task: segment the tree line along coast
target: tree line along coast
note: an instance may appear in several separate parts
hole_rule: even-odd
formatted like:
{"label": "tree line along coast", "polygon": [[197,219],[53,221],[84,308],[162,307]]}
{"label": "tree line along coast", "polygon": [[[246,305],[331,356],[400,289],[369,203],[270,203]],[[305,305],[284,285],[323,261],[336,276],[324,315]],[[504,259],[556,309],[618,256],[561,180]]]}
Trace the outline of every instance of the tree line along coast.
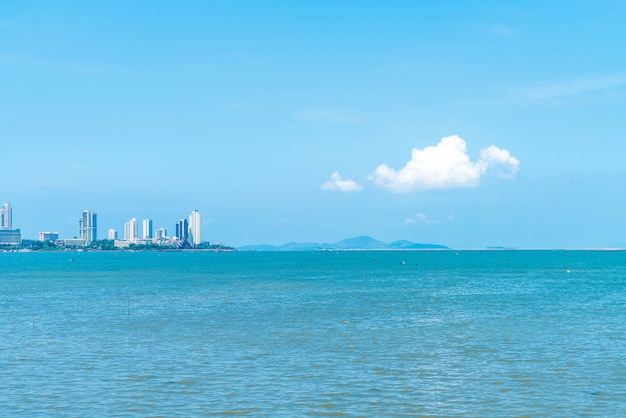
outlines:
{"label": "tree line along coast", "polygon": [[187,218],[181,218],[175,225],[175,235],[170,237],[164,227],[153,230],[151,219],[144,219],[142,223],[142,234],[139,236],[139,223],[135,217],[124,224],[123,237],[119,239],[117,229],[108,229],[107,239],[98,239],[98,216],[94,211],[84,210],[78,222],[78,235],[71,238],[60,238],[58,232],[40,232],[37,240],[29,239],[23,239],[19,228],[13,228],[12,211],[10,203],[4,203],[0,208],[0,251],[56,251],[63,250],[86,251],[103,251],[126,250],[139,251],[211,250],[215,251],[232,250],[233,248],[217,243],[212,244],[202,240],[202,216],[198,210],[193,210]]}

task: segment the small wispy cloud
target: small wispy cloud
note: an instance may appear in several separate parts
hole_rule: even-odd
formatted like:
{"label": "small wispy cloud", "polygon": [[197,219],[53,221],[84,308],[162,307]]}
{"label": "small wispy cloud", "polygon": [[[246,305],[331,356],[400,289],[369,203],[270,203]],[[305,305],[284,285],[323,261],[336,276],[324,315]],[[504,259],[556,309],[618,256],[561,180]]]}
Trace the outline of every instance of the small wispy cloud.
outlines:
{"label": "small wispy cloud", "polygon": [[204,71],[215,70],[215,66],[213,65],[204,64],[200,63],[195,63],[197,64],[182,64],[171,67],[173,70],[184,71],[197,71],[201,72]]}
{"label": "small wispy cloud", "polygon": [[322,108],[302,110],[295,113],[294,118],[299,121],[304,122],[328,123],[335,124],[348,124],[361,122],[366,120],[366,116],[365,112],[360,111],[347,107],[330,107],[326,108]]}
{"label": "small wispy cloud", "polygon": [[240,104],[223,104],[221,105],[215,105],[211,107],[212,109],[217,110],[238,110],[244,108],[244,105]]}
{"label": "small wispy cloud", "polygon": [[521,88],[516,89],[511,92],[513,98],[525,100],[545,100],[586,93],[612,88],[620,87],[626,85],[626,74],[620,74],[593,76],[566,80],[561,82],[549,83]]}
{"label": "small wispy cloud", "polygon": [[79,64],[75,65],[67,66],[67,69],[73,71],[82,73],[95,74],[102,74],[108,72],[108,68],[104,65],[92,64]]}
{"label": "small wispy cloud", "polygon": [[21,178],[21,179],[11,182],[10,186],[3,189],[6,192],[15,192],[28,190],[33,191],[49,191],[54,188],[61,186],[65,183],[61,178],[53,177],[34,176],[34,177]]}
{"label": "small wispy cloud", "polygon": [[323,190],[329,190],[345,192],[351,192],[360,191],[362,188],[362,186],[353,180],[345,179],[337,172],[335,172],[329,177],[331,178],[319,187]]}
{"label": "small wispy cloud", "polygon": [[419,212],[421,213],[416,213],[413,217],[407,218],[405,221],[406,224],[414,224],[418,222],[430,225],[439,223],[439,221],[431,219],[424,213]]}
{"label": "small wispy cloud", "polygon": [[144,66],[108,65],[100,63],[86,62],[76,59],[57,60],[41,59],[40,57],[24,55],[12,55],[0,53],[0,63],[4,63],[16,66],[37,69],[47,70],[52,69],[58,71],[76,72],[97,74],[108,73],[143,73],[148,72],[153,73],[181,73],[210,71],[216,69],[215,65],[198,64],[174,63],[170,65],[162,66]]}
{"label": "small wispy cloud", "polygon": [[494,87],[481,93],[481,96],[465,97],[457,97],[452,103],[465,108],[478,109],[534,104],[544,104],[557,105],[569,102],[579,96],[585,95],[590,96],[605,91],[626,87],[626,73],[615,73],[594,75],[584,77],[566,78],[560,81],[539,83],[529,83],[512,87]]}
{"label": "small wispy cloud", "polygon": [[505,149],[501,149],[493,145],[482,150],[480,158],[475,163],[469,158],[465,141],[457,135],[442,138],[438,144],[420,149],[414,148],[410,159],[403,168],[396,170],[384,164],[379,165],[376,171],[368,177],[375,185],[394,192],[410,192],[418,190],[433,190],[454,188],[475,187],[479,182],[482,176],[491,168],[495,168],[499,176],[505,178],[513,178],[519,168],[520,162]]}
{"label": "small wispy cloud", "polygon": [[510,38],[518,34],[511,26],[503,24],[495,24],[486,28],[488,32],[499,37],[504,38]]}
{"label": "small wispy cloud", "polygon": [[77,61],[59,61],[43,60],[27,55],[18,55],[0,54],[0,63],[2,63],[13,66],[38,70],[50,70],[80,73],[102,74],[103,73],[109,72],[115,68],[112,67],[94,63],[88,63]]}
{"label": "small wispy cloud", "polygon": [[281,218],[273,221],[273,224],[276,225],[281,225],[293,223],[293,219],[289,218]]}
{"label": "small wispy cloud", "polygon": [[22,56],[7,54],[0,53],[0,63],[3,63],[16,66],[23,66],[21,67],[33,66],[35,63],[30,59],[28,59]]}

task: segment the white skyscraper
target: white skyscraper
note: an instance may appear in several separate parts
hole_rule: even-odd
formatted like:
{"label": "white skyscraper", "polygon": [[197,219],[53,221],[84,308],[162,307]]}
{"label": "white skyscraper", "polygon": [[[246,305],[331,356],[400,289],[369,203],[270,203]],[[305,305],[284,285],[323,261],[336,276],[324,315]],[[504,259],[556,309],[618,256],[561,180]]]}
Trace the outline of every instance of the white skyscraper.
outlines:
{"label": "white skyscraper", "polygon": [[194,245],[199,245],[202,241],[202,224],[201,213],[197,210],[193,210],[189,216],[189,241]]}
{"label": "white skyscraper", "polygon": [[159,240],[165,240],[167,236],[167,233],[166,228],[160,228],[156,230],[156,239]]}
{"label": "white skyscraper", "polygon": [[4,203],[3,207],[1,208],[0,209],[0,229],[12,229],[12,211],[11,207],[9,203]]}
{"label": "white skyscraper", "polygon": [[152,220],[150,219],[144,219],[142,225],[142,229],[143,233],[142,238],[145,239],[152,239],[153,237],[153,233]]}
{"label": "white skyscraper", "polygon": [[111,240],[117,240],[117,234],[118,234],[117,230],[113,229],[109,229],[108,234],[108,239]]}
{"label": "white skyscraper", "polygon": [[97,214],[91,211],[85,210],[83,213],[82,219],[79,220],[79,238],[85,240],[85,242],[90,243],[97,240]]}
{"label": "white skyscraper", "polygon": [[125,223],[124,228],[124,240],[136,240],[139,238],[138,233],[138,223],[136,219],[137,218],[132,218],[129,222]]}

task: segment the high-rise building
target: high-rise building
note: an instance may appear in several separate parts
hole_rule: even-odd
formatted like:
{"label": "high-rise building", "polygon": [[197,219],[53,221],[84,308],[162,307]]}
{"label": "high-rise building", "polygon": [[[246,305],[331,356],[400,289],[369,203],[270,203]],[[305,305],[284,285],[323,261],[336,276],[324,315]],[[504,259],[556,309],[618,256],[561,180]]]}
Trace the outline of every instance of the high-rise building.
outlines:
{"label": "high-rise building", "polygon": [[12,211],[11,207],[9,203],[4,203],[2,207],[0,207],[0,245],[19,245],[22,241],[20,229],[12,229]]}
{"label": "high-rise building", "polygon": [[142,225],[142,229],[143,233],[142,238],[145,239],[152,239],[153,237],[152,219],[144,219]]}
{"label": "high-rise building", "polygon": [[136,219],[137,218],[132,218],[129,222],[125,223],[124,230],[124,240],[136,240],[139,238],[138,233],[138,223]]}
{"label": "high-rise building", "polygon": [[188,236],[189,228],[187,219],[181,219],[177,222],[176,227],[176,239],[180,241],[188,241]]}
{"label": "high-rise building", "polygon": [[91,211],[85,210],[83,213],[82,219],[79,220],[79,238],[85,240],[86,243],[90,243],[97,240],[97,214]]}
{"label": "high-rise building", "polygon": [[201,244],[202,240],[202,224],[201,213],[197,210],[193,210],[189,216],[189,240],[193,245],[197,245]]}
{"label": "high-rise building", "polygon": [[118,236],[118,231],[114,229],[109,229],[108,234],[108,239],[111,240],[117,240]]}
{"label": "high-rise building", "polygon": [[155,236],[157,240],[165,240],[167,237],[167,233],[166,228],[160,228],[156,230]]}
{"label": "high-rise building", "polygon": [[12,210],[10,204],[11,203],[4,203],[4,204],[0,210],[0,229],[12,229]]}

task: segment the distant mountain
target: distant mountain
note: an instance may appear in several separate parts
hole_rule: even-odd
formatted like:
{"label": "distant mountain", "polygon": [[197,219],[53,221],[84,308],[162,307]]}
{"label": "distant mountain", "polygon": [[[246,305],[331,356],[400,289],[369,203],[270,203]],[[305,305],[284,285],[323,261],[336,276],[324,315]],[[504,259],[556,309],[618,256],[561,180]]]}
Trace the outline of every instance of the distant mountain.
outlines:
{"label": "distant mountain", "polygon": [[334,244],[333,245],[333,249],[378,249],[387,248],[388,244],[378,240],[372,238],[368,236],[360,236],[353,238],[345,239]]}
{"label": "distant mountain", "polygon": [[413,245],[415,244],[410,241],[406,240],[397,240],[399,241],[395,241],[389,244],[389,248],[395,248],[400,249],[409,248]]}
{"label": "distant mountain", "polygon": [[307,243],[289,242],[291,243],[284,244],[275,248],[275,250],[282,251],[320,251],[325,248],[325,244],[311,243]]}
{"label": "distant mountain", "polygon": [[256,245],[248,245],[237,248],[241,251],[309,251],[340,250],[400,250],[423,249],[449,249],[445,246],[436,244],[420,243],[416,243],[406,240],[395,241],[389,244],[375,239],[368,236],[359,236],[330,244],[326,243],[305,243],[291,242],[278,246],[274,246],[266,244]]}

